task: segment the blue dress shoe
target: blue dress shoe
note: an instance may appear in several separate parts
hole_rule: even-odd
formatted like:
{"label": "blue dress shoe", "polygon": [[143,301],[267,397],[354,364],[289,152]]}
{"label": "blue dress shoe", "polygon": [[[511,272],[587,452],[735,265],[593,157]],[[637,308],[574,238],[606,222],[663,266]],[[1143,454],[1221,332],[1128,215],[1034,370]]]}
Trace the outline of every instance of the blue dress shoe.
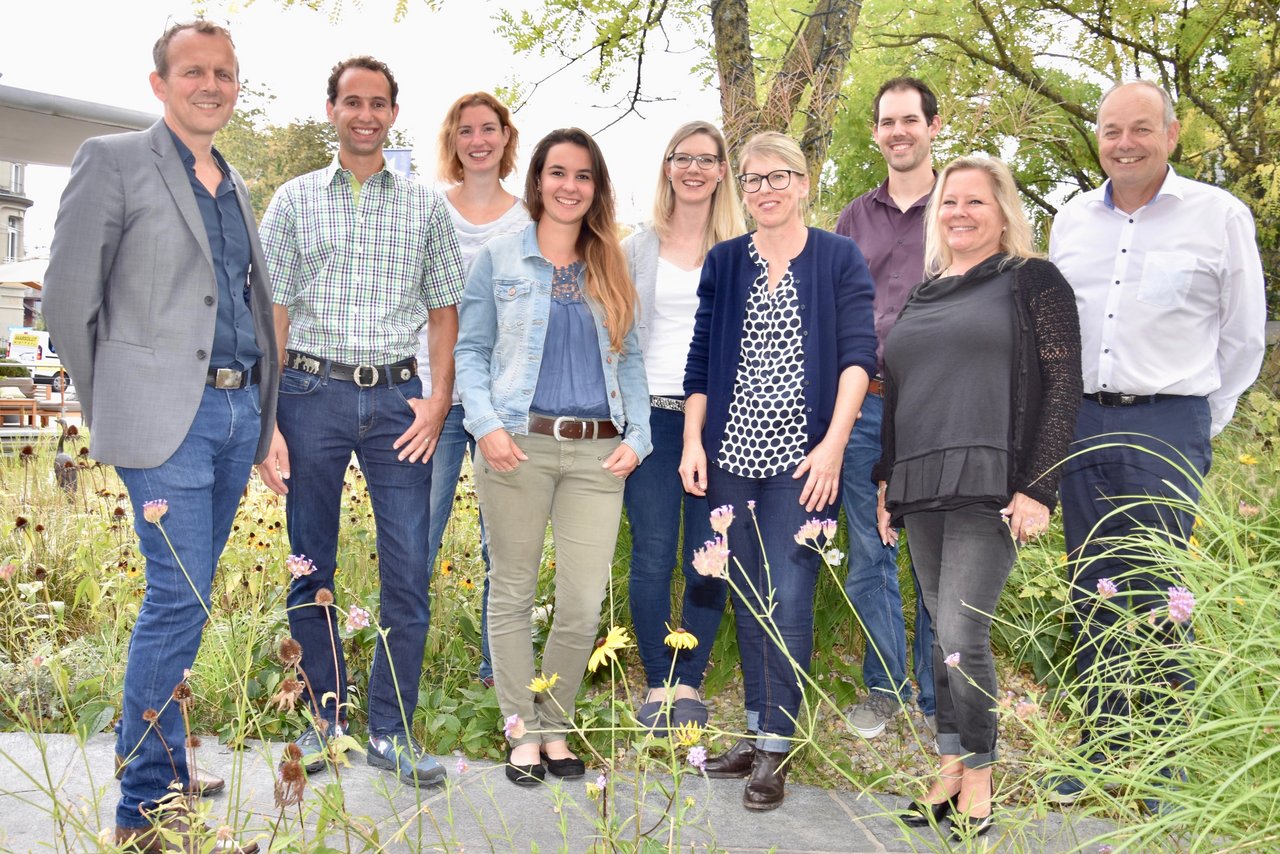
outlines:
{"label": "blue dress shoe", "polygon": [[422,751],[409,736],[401,734],[379,736],[371,736],[367,754],[367,763],[374,767],[395,772],[399,779],[406,784],[420,787],[441,784],[448,774],[445,769],[436,759]]}

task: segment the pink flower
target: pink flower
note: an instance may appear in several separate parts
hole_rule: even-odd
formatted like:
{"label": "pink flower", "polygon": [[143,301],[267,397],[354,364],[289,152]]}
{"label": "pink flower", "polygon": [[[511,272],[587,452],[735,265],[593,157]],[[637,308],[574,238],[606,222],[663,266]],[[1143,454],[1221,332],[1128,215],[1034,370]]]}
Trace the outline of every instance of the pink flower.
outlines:
{"label": "pink flower", "polygon": [[522,720],[518,714],[513,714],[505,719],[504,726],[504,733],[509,738],[520,738],[526,733],[526,729]]}
{"label": "pink flower", "polygon": [[756,506],[756,502],[753,498],[747,501],[748,510],[754,513],[754,511]]}
{"label": "pink flower", "polygon": [[954,652],[944,657],[944,662],[948,668],[956,668],[959,666],[961,657],[959,652]]}
{"label": "pink flower", "polygon": [[1239,514],[1245,518],[1250,518],[1258,516],[1261,511],[1261,507],[1257,505],[1253,505],[1241,500],[1239,503]]}
{"label": "pink flower", "polygon": [[1182,623],[1186,622],[1191,618],[1196,602],[1194,595],[1185,587],[1176,586],[1168,588],[1168,601],[1167,606],[1170,619],[1175,622]]}
{"label": "pink flower", "polygon": [[143,503],[143,514],[146,521],[153,524],[158,524],[161,518],[167,513],[168,507],[168,502],[164,499],[157,499],[149,501]]}
{"label": "pink flower", "polygon": [[690,765],[701,771],[705,770],[705,766],[707,759],[707,755],[705,747],[699,745],[691,748],[688,753],[687,760]]}
{"label": "pink flower", "polygon": [[722,535],[727,535],[728,529],[734,520],[734,514],[732,505],[725,505],[711,510],[710,519],[710,523],[713,530],[718,534]]}
{"label": "pink flower", "polygon": [[1104,599],[1109,599],[1117,594],[1118,589],[1114,581],[1108,578],[1101,578],[1097,583],[1097,592],[1100,597]]}
{"label": "pink flower", "polygon": [[348,612],[346,622],[346,628],[348,632],[352,632],[370,626],[370,613],[366,610],[356,605],[352,605]]}
{"label": "pink flower", "polygon": [[694,551],[693,562],[695,570],[701,575],[716,578],[728,578],[727,567],[730,551],[722,537],[718,536],[711,540],[706,542],[703,548]]}
{"label": "pink flower", "polygon": [[1024,697],[1015,704],[1014,711],[1017,717],[1024,720],[1028,719],[1036,715],[1039,711],[1039,706],[1035,701]]}
{"label": "pink flower", "polygon": [[805,545],[815,542],[822,532],[822,521],[815,519],[811,519],[804,523],[794,536],[796,544]]}
{"label": "pink flower", "polygon": [[290,555],[286,560],[286,567],[294,579],[298,579],[311,574],[316,570],[314,563],[303,555]]}
{"label": "pink flower", "polygon": [[31,660],[32,666],[38,668],[42,666],[44,662],[43,656],[39,655],[35,655]]}
{"label": "pink flower", "polygon": [[837,521],[833,519],[827,519],[822,521],[822,528],[824,536],[829,540],[833,540],[836,536],[838,525]]}
{"label": "pink flower", "polygon": [[470,768],[464,757],[458,757],[456,764],[456,773],[460,775],[466,772]]}
{"label": "pink flower", "polygon": [[602,789],[606,788],[607,784],[607,776],[603,772],[598,775],[596,782],[597,786]]}
{"label": "pink flower", "polygon": [[10,562],[0,566],[0,580],[7,581],[11,580],[17,571],[17,567]]}

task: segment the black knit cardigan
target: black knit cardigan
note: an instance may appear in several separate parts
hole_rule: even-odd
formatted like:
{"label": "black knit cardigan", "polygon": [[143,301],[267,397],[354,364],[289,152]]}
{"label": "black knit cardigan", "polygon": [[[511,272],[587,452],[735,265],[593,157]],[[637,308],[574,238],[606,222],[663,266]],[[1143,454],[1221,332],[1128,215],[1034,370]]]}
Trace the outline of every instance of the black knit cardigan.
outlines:
{"label": "black knit cardigan", "polygon": [[[1013,267],[1012,290],[1016,315],[1015,350],[1017,359],[1012,404],[1013,422],[1012,439],[1014,465],[1010,473],[1009,494],[1020,492],[1053,510],[1057,503],[1057,489],[1061,474],[1061,463],[1073,438],[1082,395],[1081,342],[1078,313],[1072,288],[1054,265],[1046,260],[1029,258]],[[887,481],[892,473],[895,456],[894,430],[896,399],[894,386],[886,377],[881,440],[882,456],[871,472],[874,482]],[[976,281],[999,273],[999,266],[983,262],[964,275]],[[911,310],[910,298],[902,312]]]}

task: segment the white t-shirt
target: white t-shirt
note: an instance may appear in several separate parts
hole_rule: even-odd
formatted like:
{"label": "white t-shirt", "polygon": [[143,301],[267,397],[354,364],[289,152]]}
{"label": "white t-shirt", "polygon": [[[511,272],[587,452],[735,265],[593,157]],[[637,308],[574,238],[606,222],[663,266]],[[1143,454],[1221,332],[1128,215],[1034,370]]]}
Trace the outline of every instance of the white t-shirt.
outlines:
{"label": "white t-shirt", "polygon": [[[522,200],[517,199],[509,210],[496,220],[482,224],[471,223],[453,206],[446,193],[441,192],[457,235],[465,274],[469,273],[472,263],[485,243],[494,238],[520,232],[532,222]],[[424,398],[431,395],[431,386],[428,339],[428,326],[424,325],[419,333],[418,370],[422,382]],[[453,405],[461,404],[456,386],[453,393]]]}
{"label": "white t-shirt", "polygon": [[701,266],[687,272],[669,261],[659,257],[657,268],[653,317],[648,345],[644,357],[650,395],[684,397],[684,377],[698,303],[697,290],[701,274]]}

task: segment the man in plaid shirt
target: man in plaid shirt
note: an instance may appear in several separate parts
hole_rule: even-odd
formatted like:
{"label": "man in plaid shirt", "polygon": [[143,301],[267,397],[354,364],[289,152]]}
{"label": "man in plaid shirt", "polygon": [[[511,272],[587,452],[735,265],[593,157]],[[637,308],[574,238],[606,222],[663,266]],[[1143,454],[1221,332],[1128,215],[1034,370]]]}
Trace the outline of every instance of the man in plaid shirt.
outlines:
{"label": "man in plaid shirt", "polygon": [[[440,195],[387,169],[382,149],[397,115],[397,84],[386,64],[364,55],[337,64],[328,79],[327,114],[339,137],[339,152],[331,166],[288,181],[275,195],[261,226],[262,240],[273,283],[277,337],[284,350],[276,436],[259,472],[268,487],[286,496],[293,580],[287,600],[291,634],[302,645],[302,667],[310,684],[304,694],[315,720],[297,741],[310,773],[324,768],[329,742],[346,734],[347,682],[333,590],[344,477],[354,451],[369,490],[375,517],[380,588],[380,623],[388,635],[377,643],[368,692],[369,764],[394,771],[405,782],[418,786],[441,783],[447,774],[438,761],[421,751],[411,735],[429,619],[431,457],[452,397],[453,364],[463,273],[456,235]],[[416,369],[417,333],[425,322],[429,330],[432,395],[424,400]],[[356,603],[342,614],[348,632],[368,624],[368,614]]]}

